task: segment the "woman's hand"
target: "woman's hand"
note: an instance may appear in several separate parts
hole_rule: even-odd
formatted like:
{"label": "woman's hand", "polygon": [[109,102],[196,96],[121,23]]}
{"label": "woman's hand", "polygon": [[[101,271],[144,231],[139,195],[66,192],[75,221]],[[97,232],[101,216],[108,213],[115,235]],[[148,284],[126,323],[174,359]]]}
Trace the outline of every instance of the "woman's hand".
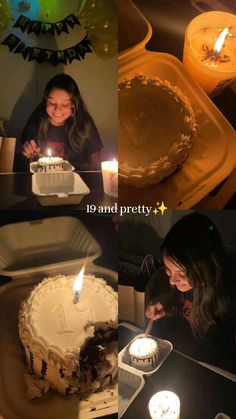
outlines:
{"label": "woman's hand", "polygon": [[35,156],[39,154],[40,153],[40,149],[37,145],[34,139],[27,141],[23,144],[22,153],[26,158],[30,159]]}
{"label": "woman's hand", "polygon": [[146,311],[146,317],[149,319],[157,320],[165,316],[166,314],[164,310],[164,308],[160,302],[156,302],[158,303],[152,304],[152,303],[147,306]]}

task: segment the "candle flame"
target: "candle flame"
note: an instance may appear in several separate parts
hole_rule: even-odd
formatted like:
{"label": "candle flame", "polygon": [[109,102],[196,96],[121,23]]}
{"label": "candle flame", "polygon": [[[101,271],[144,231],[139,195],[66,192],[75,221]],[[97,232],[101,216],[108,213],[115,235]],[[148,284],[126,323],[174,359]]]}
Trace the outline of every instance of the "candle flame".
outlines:
{"label": "candle flame", "polygon": [[48,157],[51,157],[52,155],[50,147],[48,150]]}
{"label": "candle flame", "polygon": [[83,282],[85,266],[83,266],[81,270],[75,280],[73,284],[73,288],[74,292],[80,292],[82,288],[83,284]]}
{"label": "candle flame", "polygon": [[225,39],[229,32],[228,29],[229,28],[225,28],[221,33],[217,39],[214,46],[214,51],[218,52],[219,54],[223,46]]}

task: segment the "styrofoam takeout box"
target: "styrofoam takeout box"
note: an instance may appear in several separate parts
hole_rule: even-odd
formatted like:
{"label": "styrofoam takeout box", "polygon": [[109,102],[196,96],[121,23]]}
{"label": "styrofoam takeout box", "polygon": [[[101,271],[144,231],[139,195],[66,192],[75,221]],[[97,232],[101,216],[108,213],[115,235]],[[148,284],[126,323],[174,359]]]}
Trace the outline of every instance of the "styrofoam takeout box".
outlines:
{"label": "styrofoam takeout box", "polygon": [[[62,171],[65,172],[70,172],[76,169],[75,168],[69,161],[63,160],[63,164],[62,162],[63,167]],[[30,163],[30,171],[31,173],[35,173],[42,172],[42,168],[41,167],[38,163],[39,162],[34,162]]]}
{"label": "styrofoam takeout box", "polygon": [[79,174],[71,172],[56,172],[52,173],[37,173],[33,174],[32,179],[32,191],[37,197],[39,201],[42,206],[65,205],[74,205],[80,203],[84,196],[90,193],[90,191],[88,187],[82,179]]}
{"label": "styrofoam takeout box", "polygon": [[81,261],[86,257],[89,265],[101,255],[102,251],[100,246],[94,238],[84,226],[77,218],[64,216],[41,219],[34,221],[28,221],[10,224],[0,227],[0,275],[5,275],[15,279],[35,276],[42,273],[46,275],[62,273],[66,273],[68,269],[75,269],[81,265]]}
{"label": "styrofoam takeout box", "polygon": [[173,349],[173,345],[168,341],[151,336],[157,341],[160,350],[158,364],[153,370],[149,371],[145,371],[136,368],[129,364],[129,358],[128,349],[131,343],[138,337],[142,337],[145,335],[141,334],[142,335],[137,335],[134,339],[119,352],[118,357],[118,363],[119,369],[118,373],[119,391],[119,418],[122,417],[125,412],[139,393],[143,387],[145,383],[144,377],[150,375],[151,375],[157,371],[169,355]]}
{"label": "styrofoam takeout box", "polygon": [[12,224],[0,227],[0,274],[13,277],[13,281],[0,287],[0,350],[1,354],[0,361],[0,413],[4,418],[19,419],[63,419],[70,417],[76,419],[93,419],[96,412],[96,417],[105,416],[117,412],[118,408],[117,403],[118,398],[117,389],[117,383],[102,391],[91,395],[80,403],[78,395],[62,396],[55,392],[50,392],[43,398],[39,400],[29,401],[26,396],[24,377],[24,366],[22,360],[22,349],[18,334],[18,313],[21,302],[27,297],[34,286],[46,276],[61,274],[78,274],[87,256],[86,272],[106,280],[108,284],[117,290],[117,273],[105,268],[98,266],[93,262],[102,254],[101,247],[80,221],[73,217],[56,217],[42,220]]}
{"label": "styrofoam takeout box", "polygon": [[[163,200],[169,208],[187,209],[192,207],[204,197],[232,173],[236,166],[236,134],[233,128],[203,91],[191,78],[180,61],[173,56],[165,53],[150,52],[145,49],[145,45],[151,37],[152,31],[148,22],[130,0],[121,0],[119,21],[122,35],[124,39],[122,45],[124,49],[119,55],[119,82],[132,78],[140,73],[149,77],[156,76],[163,80],[167,80],[174,86],[178,86],[187,98],[194,109],[197,121],[197,137],[189,156],[179,169],[159,184],[140,189],[120,184],[119,191],[119,197],[121,205],[130,205],[141,204],[152,205]],[[133,31],[129,31],[132,24]],[[141,32],[137,29],[141,27]]]}

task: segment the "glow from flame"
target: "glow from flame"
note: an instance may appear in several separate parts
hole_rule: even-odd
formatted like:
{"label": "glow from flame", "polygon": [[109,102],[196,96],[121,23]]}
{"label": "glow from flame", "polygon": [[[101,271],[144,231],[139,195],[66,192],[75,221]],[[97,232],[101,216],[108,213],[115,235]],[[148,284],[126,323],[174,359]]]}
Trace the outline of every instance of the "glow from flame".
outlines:
{"label": "glow from flame", "polygon": [[82,288],[83,284],[84,273],[85,267],[83,266],[81,270],[75,280],[73,284],[73,288],[74,292],[80,292]]}
{"label": "glow from flame", "polygon": [[48,150],[48,157],[50,158],[52,155],[50,147]]}
{"label": "glow from flame", "polygon": [[225,39],[229,32],[228,29],[229,28],[225,28],[221,33],[217,39],[214,46],[214,51],[218,52],[219,54],[223,46]]}

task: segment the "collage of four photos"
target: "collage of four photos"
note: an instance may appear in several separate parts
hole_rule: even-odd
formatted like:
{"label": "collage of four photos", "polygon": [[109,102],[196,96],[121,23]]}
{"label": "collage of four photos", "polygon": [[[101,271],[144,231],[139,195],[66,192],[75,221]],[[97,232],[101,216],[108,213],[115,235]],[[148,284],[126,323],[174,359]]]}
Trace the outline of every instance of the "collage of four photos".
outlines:
{"label": "collage of four photos", "polygon": [[1,0],[0,5],[0,306],[0,419],[232,419],[236,418],[236,50],[236,0],[33,0],[29,1]]}

